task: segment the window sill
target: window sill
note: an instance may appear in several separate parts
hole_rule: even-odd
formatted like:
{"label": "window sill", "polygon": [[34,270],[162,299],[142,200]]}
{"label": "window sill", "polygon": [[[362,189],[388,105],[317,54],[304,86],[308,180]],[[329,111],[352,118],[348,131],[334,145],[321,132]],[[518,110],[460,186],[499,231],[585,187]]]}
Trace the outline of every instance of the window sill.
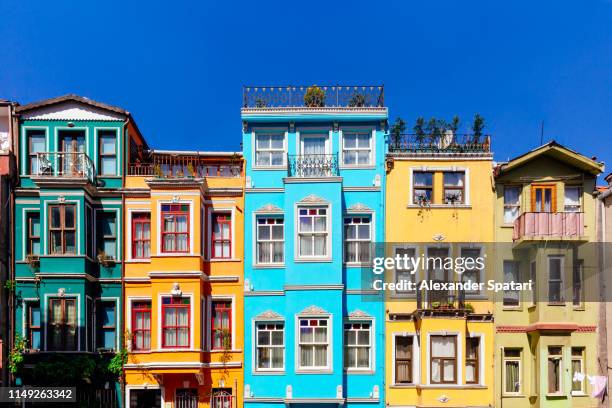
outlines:
{"label": "window sill", "polygon": [[417,387],[417,385],[413,383],[408,384],[408,383],[406,384],[394,384],[390,385],[390,388],[395,389],[416,389]]}
{"label": "window sill", "polygon": [[499,226],[502,228],[514,228],[514,224],[503,224]]}
{"label": "window sill", "polygon": [[296,369],[295,373],[298,374],[307,374],[305,375],[314,374],[333,374],[333,370],[328,368],[324,368],[326,369],[314,369],[310,370],[306,369]]}
{"label": "window sill", "polygon": [[210,258],[205,261],[210,262],[239,262],[242,260],[238,258]]}
{"label": "window sill", "polygon": [[243,350],[237,349],[231,349],[227,350],[221,349],[215,349],[211,350],[207,350],[208,353],[241,353],[242,351]]}
{"label": "window sill", "polygon": [[502,310],[505,311],[521,311],[524,309],[520,306],[502,306]]}
{"label": "window sill", "polygon": [[559,399],[564,399],[568,396],[562,393],[548,393],[547,395],[546,393],[546,398]]}
{"label": "window sill", "polygon": [[571,395],[575,397],[587,397],[590,395],[586,393],[581,391],[580,392],[576,391],[572,391]]}
{"label": "window sill", "polygon": [[147,259],[132,259],[126,260],[123,262],[128,263],[135,263],[133,264],[142,263],[151,263],[151,259],[149,258]]}
{"label": "window sill", "polygon": [[345,374],[350,375],[372,375],[376,372],[374,370],[370,369],[362,369],[364,370],[356,369],[344,369]]}
{"label": "window sill", "polygon": [[339,166],[340,171],[341,170],[353,170],[372,169],[376,169],[376,166],[372,164],[362,165],[347,165],[343,164]]}
{"label": "window sill", "polygon": [[372,263],[359,263],[351,262],[349,263],[344,263],[344,266],[348,268],[372,268]]}
{"label": "window sill", "polygon": [[151,258],[160,257],[181,257],[194,256],[198,256],[188,252],[161,252],[159,253],[151,256]]}
{"label": "window sill", "polygon": [[327,262],[331,263],[333,259],[329,258],[295,258],[294,261],[296,263],[316,263]]}
{"label": "window sill", "polygon": [[586,310],[585,306],[577,306],[572,308],[575,311],[584,311]]}
{"label": "window sill", "polygon": [[549,306],[562,307],[566,305],[565,302],[548,302],[547,305]]}
{"label": "window sill", "polygon": [[283,263],[279,263],[275,264],[254,264],[252,267],[255,269],[281,269],[285,268],[285,264]]}
{"label": "window sill", "polygon": [[440,204],[418,205],[419,204],[407,204],[406,208],[413,209],[470,209],[473,207],[469,204],[460,204],[456,205]]}
{"label": "window sill", "polygon": [[252,170],[257,171],[267,170],[282,171],[287,171],[287,165],[286,163],[282,165],[266,166],[254,166],[250,169]]}
{"label": "window sill", "polygon": [[254,370],[253,372],[252,370],[252,375],[272,376],[279,375],[284,375],[286,374],[285,370]]}
{"label": "window sill", "polygon": [[502,398],[525,398],[526,396],[527,395],[519,394],[502,394]]}

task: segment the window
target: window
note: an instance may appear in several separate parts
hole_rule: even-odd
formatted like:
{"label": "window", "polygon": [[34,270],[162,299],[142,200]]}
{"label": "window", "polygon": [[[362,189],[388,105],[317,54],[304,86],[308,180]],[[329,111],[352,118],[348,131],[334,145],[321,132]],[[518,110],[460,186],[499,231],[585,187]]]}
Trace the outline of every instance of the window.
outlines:
{"label": "window", "polygon": [[284,219],[280,217],[259,217],[257,220],[257,264],[282,264],[284,261]]}
{"label": "window", "polygon": [[212,391],[210,407],[213,408],[232,408],[234,405],[234,397],[231,392],[233,392],[231,388],[212,388]]}
{"label": "window", "polygon": [[344,254],[344,261],[347,263],[369,263],[371,259],[371,217],[345,217],[344,222],[345,249]]}
{"label": "window", "polygon": [[232,250],[231,246],[232,242],[231,225],[231,213],[212,213],[212,258],[223,259],[230,259],[232,255]]}
{"label": "window", "polygon": [[531,305],[536,305],[537,299],[537,278],[536,280],[537,274],[537,268],[536,263],[537,262],[533,261],[530,264],[530,279],[532,283],[531,298]]}
{"label": "window", "polygon": [[562,369],[562,362],[563,358],[562,353],[562,347],[558,346],[548,346],[548,394],[557,394],[562,392],[561,383]]}
{"label": "window", "polygon": [[93,222],[94,224],[93,209],[88,205],[86,205],[85,218],[85,230],[91,232],[86,234],[85,235],[86,255],[90,257],[90,258],[94,258],[94,247],[93,249],[94,244],[93,229],[94,231]]}
{"label": "window", "polygon": [[162,348],[168,348],[190,347],[190,299],[186,297],[174,297],[166,297],[162,298]]}
{"label": "window", "polygon": [[[401,268],[395,268],[395,284],[405,281],[415,283],[416,279],[416,272],[414,269],[414,263],[410,260],[415,258],[416,252],[416,248],[395,248],[395,257],[399,256],[402,260],[406,258],[408,259],[407,263],[408,264],[404,265],[403,260],[400,264]],[[396,289],[396,294],[400,294],[415,293],[414,289],[413,291],[409,290],[406,287],[406,290],[400,290]],[[407,266],[407,268],[403,268],[403,266]]]}
{"label": "window", "polygon": [[150,213],[134,213],[132,216],[132,257],[135,259],[148,259],[150,256],[151,234],[151,228]]}
{"label": "window", "polygon": [[367,369],[371,368],[371,323],[366,322],[364,323],[348,323],[344,324],[345,348],[344,364],[346,369]]}
{"label": "window", "polygon": [[479,365],[480,343],[480,337],[467,337],[466,340],[466,384],[479,384]]}
{"label": "window", "polygon": [[452,384],[456,383],[457,363],[457,337],[453,335],[447,336],[435,335],[430,338],[431,343],[430,348],[431,359],[430,362],[431,384]]}
{"label": "window", "polygon": [[189,204],[163,204],[161,213],[163,225],[161,234],[162,238],[162,251],[170,253],[184,253],[189,251]]}
{"label": "window", "polygon": [[549,282],[548,289],[548,299],[549,303],[564,303],[563,294],[563,266],[561,257],[549,257],[548,261],[549,265],[549,273],[548,278]]}
{"label": "window", "polygon": [[54,351],[76,351],[77,341],[76,300],[65,298],[51,298],[49,302],[48,345],[48,349]]}
{"label": "window", "polygon": [[50,238],[50,254],[76,254],[76,236],[75,205],[52,205],[49,207],[50,213],[50,226],[49,230]]}
{"label": "window", "polygon": [[99,146],[99,162],[98,167],[101,175],[117,175],[117,153],[116,149],[117,137],[117,132],[114,130],[98,130]]}
{"label": "window", "polygon": [[[585,373],[584,360],[585,362],[584,355],[585,350],[584,347],[572,347],[571,350],[572,355],[571,360],[572,374],[572,394],[576,394],[580,395],[585,393],[585,387],[584,375]],[[580,373],[577,375],[575,374]]]}
{"label": "window", "polygon": [[328,331],[328,319],[318,319],[300,318],[299,321],[300,330],[299,335],[299,362],[298,367],[304,369],[323,369],[328,367],[329,334]]}
{"label": "window", "polygon": [[284,134],[277,133],[279,134],[257,134],[256,137],[255,160],[256,166],[282,166],[285,162],[285,152],[284,141],[285,139]]}
{"label": "window", "polygon": [[371,132],[345,132],[343,135],[343,152],[342,156],[344,165],[367,165],[371,164],[372,148],[371,144],[372,134]]}
{"label": "window", "polygon": [[430,204],[432,202],[433,194],[433,172],[428,172],[415,171],[413,174],[413,204],[424,205]]}
{"label": "window", "polygon": [[40,246],[40,213],[27,213],[27,226],[28,230],[27,237],[27,242],[26,255],[41,255]]}
{"label": "window", "polygon": [[413,336],[395,336],[395,384],[410,384],[414,382],[413,375]]}
{"label": "window", "polygon": [[[475,260],[481,256],[481,248],[461,248],[461,257],[466,263],[465,269],[461,277],[463,282],[471,282],[471,284],[481,284],[481,270],[477,266]],[[474,289],[470,288],[464,292],[469,295],[476,295],[480,293],[479,289]],[[474,260],[470,262],[466,262],[465,260]]]}
{"label": "window", "polygon": [[[453,282],[455,274],[452,270],[448,269],[448,264],[444,261],[449,255],[450,248],[446,247],[442,247],[440,248],[427,248],[427,256],[428,258],[426,263],[428,279],[434,282],[445,283]],[[454,291],[444,288],[442,289],[426,291],[427,299],[428,303],[438,302],[442,305],[446,305],[454,302]]]}
{"label": "window", "polygon": [[26,338],[28,342],[28,348],[34,350],[41,350],[41,315],[40,308],[38,303],[26,303],[27,322],[26,333]]}
{"label": "window", "polygon": [[443,195],[445,204],[465,204],[465,172],[443,172],[443,181],[444,191]]}
{"label": "window", "polygon": [[232,302],[227,300],[218,301],[216,300],[212,302],[211,321],[212,350],[217,350],[232,349]]}
{"label": "window", "polygon": [[507,348],[503,350],[504,358],[504,394],[519,394],[522,392],[521,363],[521,357],[522,349],[512,348]]}
{"label": "window", "polygon": [[555,212],[556,208],[556,204],[555,185],[532,185],[532,212]]}
{"label": "window", "polygon": [[257,362],[257,370],[282,370],[284,367],[284,353],[285,349],[284,342],[284,323],[258,323],[256,326],[257,334],[256,338],[257,344],[257,350],[256,354]]}
{"label": "window", "polygon": [[132,303],[132,332],[133,336],[132,341],[132,350],[140,351],[143,350],[150,350],[151,346],[151,301],[137,301]]}
{"label": "window", "polygon": [[582,207],[581,206],[582,187],[572,186],[565,186],[564,210],[566,212],[580,212]]}
{"label": "window", "polygon": [[327,256],[328,220],[328,208],[316,207],[310,207],[308,208],[298,207],[299,218],[298,231],[298,244],[299,250],[298,252],[300,257],[323,257]]}
{"label": "window", "polygon": [[98,254],[103,254],[113,259],[117,259],[117,235],[116,212],[98,212],[97,223],[97,248]]}
{"label": "window", "polygon": [[583,260],[577,260],[574,265],[573,272],[573,288],[573,306],[578,308],[583,306],[584,293],[583,295],[583,280],[584,278],[583,274],[584,266]]}
{"label": "window", "polygon": [[116,346],[116,332],[117,328],[116,323],[116,301],[99,301],[97,305],[97,349],[115,350]]}
{"label": "window", "polygon": [[[519,263],[514,261],[509,261],[507,260],[503,262],[504,274],[504,283],[519,282]],[[512,307],[519,306],[520,298],[520,294],[518,290],[505,290],[503,293],[503,306],[508,306]]]}
{"label": "window", "polygon": [[95,333],[95,315],[94,304],[93,299],[86,295],[86,307],[87,325],[86,336],[87,340],[86,351],[95,351],[95,345],[96,341],[94,333]]}
{"label": "window", "polygon": [[46,151],[46,138],[44,130],[27,130],[28,156],[28,174],[33,175],[42,174],[46,169],[40,167],[39,157],[38,153],[42,153]]}
{"label": "window", "polygon": [[513,223],[515,219],[519,217],[520,211],[520,187],[516,186],[504,186],[504,223],[509,224]]}

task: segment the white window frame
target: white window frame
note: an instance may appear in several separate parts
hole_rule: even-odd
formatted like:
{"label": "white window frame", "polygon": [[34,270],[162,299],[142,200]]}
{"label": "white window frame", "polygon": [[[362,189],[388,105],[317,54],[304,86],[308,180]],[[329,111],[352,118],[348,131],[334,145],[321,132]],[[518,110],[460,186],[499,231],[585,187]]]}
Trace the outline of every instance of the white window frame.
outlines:
{"label": "white window frame", "polygon": [[[573,361],[580,361],[580,372],[585,374],[585,361],[586,347],[571,347],[571,349],[577,348],[581,349],[582,352],[580,357],[574,356],[572,351],[571,359],[571,363],[570,367],[573,367]],[[572,376],[572,383],[571,390],[572,388],[571,394],[575,396],[581,396],[586,395],[586,376],[581,382],[581,390],[573,390],[573,376],[570,368],[570,376]]]}
{"label": "white window frame", "polygon": [[[347,361],[344,361],[344,370],[348,372],[369,372],[373,370],[374,346],[374,319],[347,319],[344,323],[343,328],[343,337],[347,330],[344,325],[361,324],[369,324],[369,344],[365,346],[355,344],[350,346],[350,348],[362,348],[367,347],[369,348],[368,357],[368,367],[347,367],[346,365]],[[345,349],[349,348],[348,342],[343,345]],[[359,331],[365,331],[362,327]]]}
{"label": "white window frame", "polygon": [[[236,249],[237,241],[235,238],[236,225],[235,206],[230,207],[213,205],[211,206],[207,206],[206,211],[207,228],[206,251],[206,259],[212,261],[219,262],[236,261]],[[214,213],[231,213],[231,258],[212,258],[212,217]],[[189,243],[193,246],[193,240]],[[194,224],[191,221],[190,224]]]}
{"label": "white window frame", "polygon": [[94,148],[94,157],[96,157],[96,168],[99,167],[101,155],[100,156],[101,148],[99,131],[113,131],[115,134],[115,174],[104,174],[106,175],[99,174],[104,178],[112,178],[121,176],[121,171],[119,162],[119,158],[121,157],[119,149],[120,148],[120,144],[119,129],[115,127],[95,127],[94,130],[95,137]]}
{"label": "white window frame", "polygon": [[[394,245],[392,256],[395,257],[398,250],[414,250],[414,256],[417,257],[419,247],[412,245]],[[398,291],[397,289],[392,292],[394,297],[408,298],[412,297],[416,297],[416,291]],[[419,274],[419,270],[417,269],[414,274],[411,274],[412,278],[411,280],[417,285]],[[393,282],[396,283],[398,282],[397,276],[398,272],[396,268],[393,268]]]}
{"label": "white window frame", "polygon": [[212,326],[212,305],[213,301],[222,301],[231,302],[231,326],[232,334],[231,339],[232,343],[230,351],[236,351],[236,307],[236,299],[234,295],[214,295],[206,297],[206,331],[205,329],[206,337],[206,351],[213,353],[221,353],[227,350],[213,349]]}
{"label": "white window frame", "polygon": [[[565,279],[564,272],[565,274],[564,256],[558,255],[552,255],[547,258],[547,278],[548,282],[547,295],[547,300],[548,304],[559,305],[564,304],[566,301],[564,296],[565,288]],[[560,259],[560,279],[554,281],[556,282],[560,282],[560,286],[559,290],[560,300],[556,301],[551,301],[550,292],[550,285],[553,281],[551,278],[551,261],[554,259]]]}
{"label": "white window frame", "polygon": [[[582,203],[583,190],[582,186],[576,185],[565,185],[564,188],[564,212],[579,213],[583,211],[583,201]],[[578,207],[577,211],[575,210],[569,210],[569,212],[567,208],[568,206],[565,202],[565,198],[567,197],[567,190],[570,189],[577,189],[578,191],[578,204],[576,205],[569,205],[570,208],[571,207]]]}
{"label": "white window frame", "polygon": [[[564,394],[564,381],[565,377],[564,372],[564,347],[560,345],[548,345],[546,351],[547,355],[546,362],[546,396],[559,396]],[[551,359],[559,360],[559,390],[555,392],[551,392],[549,389],[549,383],[550,381],[548,369],[548,365]],[[550,353],[550,347],[557,347],[561,349],[561,354],[559,355],[553,354],[552,356]]]}
{"label": "white window frame", "polygon": [[[170,257],[175,256],[182,257],[192,255],[194,254],[194,243],[195,239],[194,232],[194,209],[195,203],[191,200],[160,200],[157,204],[157,217],[156,221],[157,225],[156,248],[157,254],[163,254],[163,256]],[[180,252],[176,253],[172,252],[166,252],[162,251],[163,247],[162,242],[163,221],[162,212],[162,205],[172,205],[175,204],[185,204],[189,205],[189,226],[188,224],[189,232],[189,247],[188,252]],[[153,229],[151,225],[151,234],[153,234]],[[154,256],[152,252],[150,256]],[[153,224],[153,219],[150,220]],[[153,249],[151,246],[151,253]]]}
{"label": "white window frame", "polygon": [[[519,351],[519,357],[506,357],[505,352],[506,348],[502,349],[503,372],[502,379],[502,390],[503,396],[517,396],[522,395],[523,389],[522,359],[523,355],[523,347],[507,347],[508,349],[517,350]],[[506,362],[518,362],[519,384],[519,390],[516,392],[511,392],[507,391],[505,386],[506,382]]]}
{"label": "white window frame", "polygon": [[[479,250],[478,258],[483,256],[483,248],[480,246],[476,246],[464,245],[459,248],[459,254],[463,259],[463,250]],[[474,269],[478,272],[479,283],[484,284],[485,282],[484,277],[485,279],[485,268],[479,270],[476,266]],[[465,291],[465,298],[476,297],[482,295],[482,294],[479,288],[477,291]],[[463,274],[461,274],[461,278],[459,280],[463,283]]]}
{"label": "white window frame", "polygon": [[[162,346],[163,328],[162,321],[163,323],[163,298],[168,297],[173,297],[172,293],[157,293],[157,306],[156,310],[157,316],[157,349],[154,350],[152,346],[150,352],[156,351],[173,352],[183,352],[187,350],[197,350],[194,348],[195,340],[195,326],[194,322],[195,316],[195,304],[194,306],[195,297],[193,293],[183,293],[181,297],[188,297],[190,300],[190,322],[189,345],[185,347],[179,347],[165,348]],[[152,314],[151,319],[153,322],[153,303],[152,306]],[[153,338],[153,332],[151,335],[151,342]]]}
{"label": "white window frame", "polygon": [[[522,306],[522,299],[521,292],[517,290],[517,295],[518,301],[516,305],[510,304],[505,304],[504,300],[506,292],[514,292],[512,291],[501,291],[502,299],[502,309],[520,309]],[[516,269],[516,277],[518,281],[520,278],[520,264],[518,261],[511,259],[504,259],[502,262],[502,268],[503,280],[505,283],[505,267],[506,263],[515,265]]]}
{"label": "white window frame", "polygon": [[[296,216],[295,217],[295,259],[298,261],[327,261],[332,259],[331,248],[331,240],[332,234],[331,225],[332,208],[331,204],[315,204],[311,205],[307,204],[296,204],[295,211]],[[299,214],[300,209],[326,209],[326,231],[323,233],[326,234],[326,242],[325,247],[326,251],[326,255],[301,255],[300,252],[300,234],[301,236]],[[311,232],[304,232],[303,234],[312,236],[315,234]]]}
{"label": "white window frame", "polygon": [[[364,225],[362,224],[353,224],[352,219],[355,218],[368,219],[369,231],[369,239],[366,240],[357,238],[351,239],[349,240],[345,233],[343,236],[343,259],[344,263],[350,266],[353,265],[359,266],[360,265],[369,265],[372,261],[372,250],[371,252],[372,236],[374,231],[373,226],[373,219],[372,214],[344,214],[343,221],[343,233],[347,226],[346,220],[351,217],[351,221],[348,225]],[[359,260],[350,262],[346,260],[346,244],[356,242],[358,248],[363,244],[370,245],[370,259],[366,262],[360,262]],[[360,253],[357,251],[357,255]]]}
{"label": "white window frame", "polygon": [[[420,383],[421,373],[420,366],[421,368],[420,355],[420,344],[416,333],[408,332],[395,332],[391,334],[393,340],[392,347],[392,385],[396,387],[410,387]],[[412,337],[412,383],[397,383],[395,366],[396,364],[396,337]]]}
{"label": "white window frame", "polygon": [[[152,226],[153,222],[151,210],[150,208],[139,208],[135,207],[133,208],[127,208],[127,215],[128,225],[126,225],[126,233],[127,245],[126,262],[150,262],[151,257],[157,255],[153,253],[153,249],[152,242],[150,242],[149,254],[149,258],[133,258],[133,243],[132,239],[133,233],[133,219],[134,213],[145,213],[149,214],[150,228],[150,241],[152,241]],[[126,204],[130,204],[128,201]]]}
{"label": "white window frame", "polygon": [[[295,339],[296,345],[295,350],[296,372],[299,373],[310,373],[331,372],[333,365],[333,322],[331,314],[318,314],[314,315],[304,314],[296,315],[296,334]],[[312,366],[306,367],[302,366],[301,359],[300,323],[301,319],[312,320],[327,320],[327,339],[326,343],[327,345],[326,366]],[[308,346],[316,343],[306,343]]]}
{"label": "white window frame", "polygon": [[[370,168],[375,166],[375,153],[376,129],[347,129],[345,130],[339,130],[341,143],[340,150],[341,159],[340,164],[342,168]],[[367,149],[363,148],[345,148],[345,138],[346,134],[365,134],[370,133],[370,137],[369,158],[368,163],[362,164],[355,163],[353,164],[349,164],[345,163],[345,150],[356,151],[363,151]]]}
{"label": "white window frame", "polygon": [[[270,265],[277,266],[284,265],[286,253],[285,252],[285,217],[281,214],[255,214],[254,224],[255,240],[256,245],[254,251],[255,261],[255,265],[263,265],[265,266]],[[259,219],[278,219],[282,220],[282,224],[264,224],[267,225],[282,225],[283,235],[283,240],[272,239],[272,229],[270,226],[270,239],[266,240],[260,240],[259,233]],[[270,258],[270,262],[260,262],[259,257],[259,242],[266,243],[282,243],[283,253],[283,260],[279,262],[273,262],[273,249],[271,250]],[[273,245],[269,246],[273,248]]]}
{"label": "white window frame", "polygon": [[[252,169],[282,169],[286,168],[287,164],[287,141],[288,135],[286,131],[278,129],[262,129],[253,131],[252,156]],[[282,164],[276,165],[268,164],[270,165],[258,165],[257,162],[257,136],[265,136],[268,135],[279,135],[283,137],[283,149],[264,149],[261,151],[269,151],[282,152]]]}
{"label": "white window frame", "polygon": [[[286,365],[286,325],[284,320],[255,320],[253,329],[254,333],[253,339],[254,339],[253,345],[254,349],[253,354],[254,366],[254,372],[284,372]],[[282,325],[283,340],[283,344],[279,346],[277,345],[268,345],[262,346],[268,348],[282,348],[282,367],[263,368],[259,367],[258,350],[260,347],[258,343],[258,326],[263,324],[264,325],[270,324],[275,325]]]}
{"label": "white window frame", "polygon": [[[153,324],[152,324],[154,316],[153,301],[153,297],[141,296],[128,296],[127,301],[128,309],[126,319],[126,326],[129,331],[132,332],[132,327],[133,323],[132,319],[133,313],[133,303],[147,301],[151,302],[151,312],[150,323],[151,327],[150,336],[150,340],[151,346],[149,350],[133,350],[132,340],[127,341],[125,346],[128,351],[132,353],[146,353],[150,352],[153,348],[153,341],[154,337]],[[161,304],[158,311],[161,313]],[[161,323],[159,327],[161,330]]]}
{"label": "white window frame", "polygon": [[[518,208],[518,212],[517,219],[521,214],[521,206],[522,190],[521,186],[517,185],[504,185],[504,190],[502,196],[503,203],[502,222],[505,225],[511,225],[516,218],[510,222],[506,222],[505,217],[506,219],[505,213],[506,215],[506,209],[514,208]],[[517,204],[507,204],[505,200],[505,189],[518,189],[518,200]]]}
{"label": "white window frame", "polygon": [[[442,175],[442,204],[446,206],[450,206],[465,205],[468,203],[467,196],[468,198],[468,173],[466,169],[453,169],[451,170],[444,170],[440,172]],[[445,173],[459,173],[463,175],[463,186],[461,187],[449,185],[445,185]],[[455,190],[462,189],[462,197],[461,202],[457,203],[447,203],[445,193],[447,189],[450,190]],[[433,197],[433,191],[432,194]]]}
{"label": "white window frame", "polygon": [[[427,384],[438,387],[456,387],[464,383],[463,368],[464,361],[463,354],[463,339],[459,332],[446,332],[431,332],[427,334],[427,340],[426,348],[427,354],[426,356]],[[431,364],[432,360],[431,338],[436,336],[455,337],[455,362],[456,366],[455,377],[455,382],[451,383],[436,383],[432,382]]]}
{"label": "white window frame", "polygon": [[303,156],[305,155],[304,150],[304,140],[310,138],[324,138],[325,142],[324,153],[322,154],[328,155],[332,154],[331,149],[330,137],[329,133],[323,132],[310,132],[306,133],[299,133],[299,155]]}
{"label": "white window frame", "polygon": [[[473,385],[482,386],[486,385],[485,380],[485,355],[485,335],[482,333],[472,333],[467,334],[464,343],[467,344],[467,339],[474,338],[479,338],[478,351],[478,381],[475,383],[467,383],[467,379],[464,378],[466,385]],[[467,357],[467,347],[466,349],[466,359]],[[467,373],[467,368],[465,369],[466,373]]]}

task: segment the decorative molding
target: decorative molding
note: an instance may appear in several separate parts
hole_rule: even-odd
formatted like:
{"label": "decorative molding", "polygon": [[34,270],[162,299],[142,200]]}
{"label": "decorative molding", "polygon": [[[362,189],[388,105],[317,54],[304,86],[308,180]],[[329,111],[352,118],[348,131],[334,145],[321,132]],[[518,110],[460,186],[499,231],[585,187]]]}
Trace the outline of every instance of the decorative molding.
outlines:
{"label": "decorative molding", "polygon": [[297,204],[328,204],[329,202],[321,197],[314,194],[312,194],[308,196],[297,202]]}
{"label": "decorative molding", "polygon": [[371,319],[374,317],[369,314],[361,310],[357,309],[349,313],[348,317],[350,318],[348,319]]}
{"label": "decorative molding", "polygon": [[270,320],[284,320],[284,317],[278,313],[272,310],[267,310],[257,315],[253,318],[257,321]]}
{"label": "decorative molding", "polygon": [[320,307],[315,305],[311,305],[300,312],[299,315],[329,315],[329,312]]}
{"label": "decorative molding", "polygon": [[255,213],[263,214],[265,213],[269,214],[273,214],[284,213],[283,209],[272,204],[266,204],[255,211]]}
{"label": "decorative molding", "polygon": [[372,211],[374,210],[362,203],[358,202],[350,206],[347,210],[348,213],[369,213],[374,212]]}

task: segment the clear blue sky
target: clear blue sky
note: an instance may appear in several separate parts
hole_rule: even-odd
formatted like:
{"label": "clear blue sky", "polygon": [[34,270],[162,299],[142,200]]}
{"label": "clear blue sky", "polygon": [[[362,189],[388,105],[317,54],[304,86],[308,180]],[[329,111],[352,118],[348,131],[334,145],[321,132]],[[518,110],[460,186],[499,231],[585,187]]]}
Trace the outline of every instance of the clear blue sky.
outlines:
{"label": "clear blue sky", "polygon": [[492,133],[496,160],[504,160],[539,145],[541,120],[545,122],[545,141],[553,138],[561,143],[612,164],[612,0],[550,1],[433,0],[367,1],[219,1],[215,0],[147,2],[121,1],[23,1],[3,0],[0,4],[0,96],[24,103],[68,93],[75,93],[129,109],[153,148],[227,150],[239,150],[241,90],[242,84],[384,84],[391,119],[401,115],[411,126],[416,116],[451,118],[455,113],[468,121],[477,111],[485,117],[488,132]]}

